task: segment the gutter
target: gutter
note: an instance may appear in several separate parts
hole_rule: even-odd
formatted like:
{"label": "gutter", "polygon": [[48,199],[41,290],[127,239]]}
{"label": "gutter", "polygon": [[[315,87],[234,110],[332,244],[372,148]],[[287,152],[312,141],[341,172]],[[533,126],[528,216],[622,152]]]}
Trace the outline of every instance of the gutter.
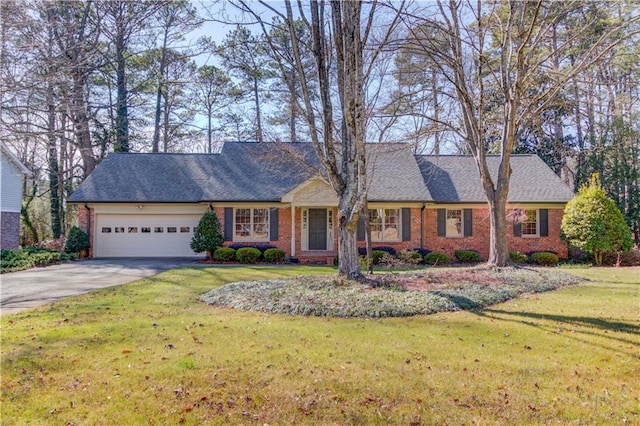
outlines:
{"label": "gutter", "polygon": [[420,218],[420,248],[424,250],[424,212],[426,207],[426,203],[422,203]]}

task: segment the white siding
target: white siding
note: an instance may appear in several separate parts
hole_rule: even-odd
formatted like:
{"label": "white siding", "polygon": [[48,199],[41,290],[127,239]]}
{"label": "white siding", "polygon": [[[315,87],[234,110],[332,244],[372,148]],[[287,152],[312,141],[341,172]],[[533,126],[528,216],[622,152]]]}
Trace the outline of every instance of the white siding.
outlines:
{"label": "white siding", "polygon": [[9,161],[2,152],[1,159],[1,179],[0,184],[1,188],[0,207],[0,211],[13,212],[20,212],[22,201],[22,173],[17,169],[13,163]]}

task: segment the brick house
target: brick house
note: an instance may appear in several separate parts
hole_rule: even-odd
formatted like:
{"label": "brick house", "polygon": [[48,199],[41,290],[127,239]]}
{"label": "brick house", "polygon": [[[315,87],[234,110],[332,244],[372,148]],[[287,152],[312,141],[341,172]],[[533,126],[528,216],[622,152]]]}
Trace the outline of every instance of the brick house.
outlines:
{"label": "brick house", "polygon": [[1,174],[0,183],[1,192],[0,197],[0,219],[1,223],[0,244],[0,249],[18,249],[20,240],[20,215],[22,204],[22,188],[24,176],[31,173],[8,148],[4,143],[0,142],[0,153],[1,159],[0,170]]}
{"label": "brick house", "polygon": [[[334,257],[337,252],[337,197],[319,170],[318,161],[310,144],[226,143],[220,154],[109,154],[67,201],[79,205],[80,222],[91,235],[93,257],[141,257],[198,256],[188,248],[193,231],[205,209],[214,208],[223,226],[225,244],[271,244],[284,250],[288,256],[308,261]],[[424,248],[452,253],[459,248],[478,250],[484,259],[488,254],[488,213],[478,175],[472,158],[463,156],[415,156],[408,145],[396,144],[370,144],[368,148],[367,166],[369,215],[373,245],[403,249]],[[536,155],[515,155],[512,160],[510,206],[522,219],[514,225],[509,237],[510,249],[524,251],[554,251],[561,257],[567,257],[567,247],[559,240],[560,222],[564,205],[574,195]],[[364,240],[364,229],[361,225],[358,231],[359,240]],[[490,158],[490,165],[497,169],[497,158]]]}

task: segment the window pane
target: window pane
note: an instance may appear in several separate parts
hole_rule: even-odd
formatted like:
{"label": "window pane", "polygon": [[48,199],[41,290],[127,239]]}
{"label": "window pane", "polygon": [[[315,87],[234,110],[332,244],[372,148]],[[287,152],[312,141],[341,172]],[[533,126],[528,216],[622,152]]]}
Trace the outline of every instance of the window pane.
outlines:
{"label": "window pane", "polygon": [[189,233],[190,231],[190,227],[180,227],[180,232],[183,233]]}
{"label": "window pane", "polygon": [[384,240],[388,241],[393,240],[400,240],[400,209],[385,209],[384,214]]}
{"label": "window pane", "polygon": [[372,241],[383,241],[384,234],[383,233],[383,209],[369,209],[369,223],[371,231],[371,235]]}
{"label": "window pane", "polygon": [[250,237],[251,215],[251,209],[236,209],[235,214],[235,238],[246,239]]}
{"label": "window pane", "polygon": [[162,233],[164,232],[164,228],[162,227],[155,227],[154,230],[155,233]]}
{"label": "window pane", "polygon": [[142,227],[141,230],[142,233],[149,233],[151,232],[151,228],[149,227]]}
{"label": "window pane", "polygon": [[167,232],[170,233],[175,233],[177,232],[177,228],[175,227],[167,227]]}
{"label": "window pane", "polygon": [[124,233],[124,227],[115,227],[114,230],[115,233]]}
{"label": "window pane", "polygon": [[269,209],[253,209],[253,228],[254,232],[253,239],[256,240],[267,240],[269,236]]}
{"label": "window pane", "polygon": [[129,227],[128,229],[128,233],[136,233],[138,232],[138,228],[136,227]]}
{"label": "window pane", "polygon": [[446,236],[462,236],[462,210],[447,210],[446,229]]}
{"label": "window pane", "polygon": [[537,235],[537,210],[526,210],[526,218],[522,224],[522,235],[528,235],[533,236]]}
{"label": "window pane", "polygon": [[109,227],[103,227],[101,230],[102,233],[111,233],[111,228]]}

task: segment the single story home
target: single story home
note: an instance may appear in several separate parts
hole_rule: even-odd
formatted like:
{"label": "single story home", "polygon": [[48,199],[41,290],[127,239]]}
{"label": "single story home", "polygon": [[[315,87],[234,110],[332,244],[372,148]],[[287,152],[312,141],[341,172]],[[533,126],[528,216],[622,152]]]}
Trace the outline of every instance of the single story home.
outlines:
{"label": "single story home", "polygon": [[0,220],[1,224],[0,239],[0,246],[1,250],[18,249],[20,240],[20,217],[22,205],[23,179],[25,175],[30,175],[30,171],[4,143],[0,141],[0,155],[1,159],[0,168]]}
{"label": "single story home", "polygon": [[[222,223],[225,244],[272,244],[304,262],[333,258],[337,252],[337,196],[318,168],[318,160],[310,143],[226,143],[219,154],[152,154],[110,153],[71,196],[67,202],[78,204],[81,225],[90,233],[93,257],[149,257],[204,256],[192,252],[189,245],[193,232],[205,210],[212,207]],[[414,155],[410,147],[403,144],[369,144],[367,150],[368,205],[373,246],[391,246],[398,250],[420,248],[447,252],[451,256],[456,249],[476,249],[485,260],[489,255],[489,213],[473,158],[466,156],[432,156]],[[567,257],[567,247],[560,239],[560,224],[565,204],[574,194],[543,161],[534,155],[514,155],[508,206],[518,219],[509,230],[510,249],[523,252],[552,251],[563,257]],[[490,168],[497,170],[499,157],[489,157]],[[364,242],[364,230],[361,226],[357,237]]]}

